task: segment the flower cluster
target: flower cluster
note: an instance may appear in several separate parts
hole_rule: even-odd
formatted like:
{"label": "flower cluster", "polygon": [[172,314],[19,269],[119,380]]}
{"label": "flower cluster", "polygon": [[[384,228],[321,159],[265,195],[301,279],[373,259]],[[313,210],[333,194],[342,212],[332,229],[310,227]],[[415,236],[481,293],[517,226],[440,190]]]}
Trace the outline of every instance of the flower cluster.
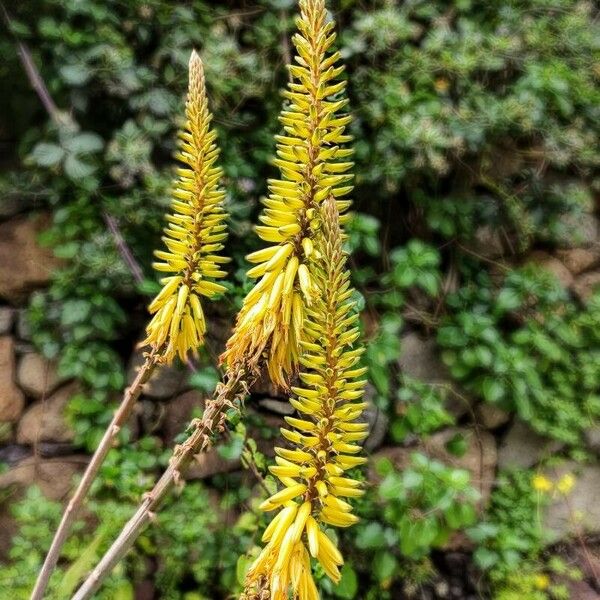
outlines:
{"label": "flower cluster", "polygon": [[155,253],[160,262],[153,263],[155,270],[170,274],[161,280],[162,289],[149,306],[150,313],[154,315],[147,327],[147,336],[141,345],[150,346],[166,363],[171,362],[177,354],[184,361],[189,352],[195,353],[203,341],[206,328],[200,297],[205,296],[210,298],[225,291],[225,287],[213,280],[227,275],[220,267],[230,259],[218,254],[227,235],[225,220],[227,216],[223,208],[224,192],[218,188],[222,170],[214,165],[220,153],[215,143],[216,133],[210,129],[211,115],[209,111],[202,63],[198,54],[193,52],[190,60],[189,73],[189,88],[186,106],[186,121],[184,130],[180,132],[180,150],[176,156],[185,166],[177,169],[178,177],[173,192],[172,213],[167,216],[168,225],[165,229],[163,240],[167,249]]}
{"label": "flower cluster", "polygon": [[276,465],[269,469],[285,486],[261,505],[264,511],[279,510],[262,537],[267,544],[247,574],[246,598],[258,588],[269,589],[271,600],[287,600],[290,588],[294,598],[314,600],[319,597],[312,575],[310,556],[316,558],[328,576],[337,584],[343,559],[337,547],[324,530],[325,526],[347,527],[358,521],[348,500],[363,495],[360,482],[346,475],[346,471],[364,463],[367,459],[356,455],[362,450],[358,443],[367,436],[368,424],[357,421],[366,404],[361,401],[366,381],[362,378],[366,370],[357,365],[363,350],[361,346],[353,347],[359,335],[348,271],[346,270],[336,206],[331,196],[323,205],[321,259],[315,260],[314,283],[317,292],[311,307],[307,308],[300,362],[304,368],[299,375],[302,387],[291,387],[294,394],[290,401],[301,417],[285,417],[290,429],[282,428],[282,434],[291,444],[292,448],[276,448]]}
{"label": "flower cluster", "polygon": [[353,150],[339,147],[352,139],[344,131],[352,117],[341,113],[348,101],[342,97],[346,81],[337,81],[344,66],[336,66],[341,54],[329,52],[335,38],[333,21],[328,23],[324,0],[300,0],[301,15],[297,22],[299,32],[292,38],[297,51],[296,64],[289,67],[292,80],[284,94],[289,103],[279,116],[285,132],[277,137],[277,158],[273,161],[280,171],[280,179],[269,180],[269,196],[263,200],[265,207],[256,230],[260,238],[270,245],[248,256],[248,260],[256,265],[247,274],[259,280],[247,296],[238,317],[236,327],[223,358],[228,364],[259,357],[266,351],[269,376],[277,384],[287,387],[287,377],[298,365],[303,322],[317,294],[312,267],[315,250],[314,243],[321,221],[319,215],[322,203],[328,197],[335,197],[338,210],[342,214],[351,203],[343,198],[352,190],[350,170],[354,164],[347,161]]}

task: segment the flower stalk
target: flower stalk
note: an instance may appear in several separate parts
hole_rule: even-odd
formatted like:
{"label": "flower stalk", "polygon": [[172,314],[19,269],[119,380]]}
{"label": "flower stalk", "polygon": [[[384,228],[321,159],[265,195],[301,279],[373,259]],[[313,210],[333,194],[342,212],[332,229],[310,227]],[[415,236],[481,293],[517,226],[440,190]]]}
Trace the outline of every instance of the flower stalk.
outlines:
{"label": "flower stalk", "polygon": [[287,600],[291,589],[292,597],[302,600],[317,600],[319,595],[312,576],[311,557],[318,561],[327,575],[337,584],[340,579],[340,567],[343,563],[342,555],[325,531],[327,526],[348,527],[358,521],[348,500],[364,494],[359,481],[347,476],[346,472],[367,461],[357,454],[362,450],[357,443],[368,436],[368,425],[357,421],[366,405],[362,400],[366,380],[362,379],[367,370],[357,365],[364,348],[354,345],[359,336],[358,317],[352,295],[335,202],[331,196],[324,204],[322,214],[322,258],[315,261],[315,284],[320,294],[306,314],[304,352],[300,359],[303,369],[299,375],[301,387],[291,387],[294,395],[290,400],[300,417],[284,417],[290,428],[282,428],[281,433],[291,444],[291,448],[276,448],[276,465],[269,468],[284,487],[262,503],[260,508],[265,511],[279,510],[265,531],[262,539],[267,544],[248,572],[243,600],[264,596],[272,600]]}
{"label": "flower stalk", "polygon": [[269,375],[274,383],[287,388],[290,375],[296,370],[301,354],[302,324],[316,294],[312,262],[315,252],[314,240],[319,230],[321,205],[326,198],[333,196],[340,214],[347,210],[351,201],[342,199],[352,191],[350,170],[354,164],[347,161],[353,150],[340,147],[352,139],[344,130],[352,118],[342,112],[348,101],[343,95],[346,81],[337,81],[345,67],[337,65],[341,54],[330,51],[336,37],[333,21],[328,22],[324,0],[300,0],[300,16],[297,20],[298,31],[292,39],[296,49],[295,65],[289,65],[291,80],[283,94],[288,103],[279,118],[284,130],[283,135],[276,136],[277,144],[274,162],[280,172],[280,178],[268,180],[269,194],[263,201],[265,207],[259,219],[263,224],[255,228],[261,240],[271,244],[246,257],[256,265],[247,272],[249,276],[257,279],[256,285],[247,296],[237,318],[236,328],[221,359],[231,365],[238,361],[255,360],[266,352]]}
{"label": "flower stalk", "polygon": [[219,153],[215,143],[216,133],[210,129],[211,116],[208,107],[202,62],[195,50],[191,55],[189,67],[189,87],[186,105],[186,128],[180,133],[181,147],[176,157],[187,166],[178,169],[179,177],[173,189],[172,214],[167,215],[168,224],[163,239],[168,251],[157,251],[157,257],[162,260],[153,265],[157,271],[170,273],[161,280],[163,288],[150,305],[149,310],[154,315],[147,328],[147,337],[140,345],[148,349],[144,356],[145,360],[131,386],[127,388],[120,404],[114,415],[65,510],[33,589],[30,600],[42,600],[70,529],[99,470],[114,443],[121,428],[131,414],[146,382],[159,364],[170,364],[177,355],[184,361],[202,345],[206,326],[199,296],[212,297],[226,289],[213,280],[227,274],[218,267],[230,259],[217,255],[226,236],[225,213],[222,204],[225,194],[218,186],[222,171],[214,165]]}
{"label": "flower stalk", "polygon": [[225,374],[223,382],[217,386],[213,399],[207,402],[203,417],[191,423],[192,431],[185,442],[177,446],[166,470],[151,491],[145,494],[142,502],[135,513],[122,530],[118,537],[72,598],[72,600],[85,600],[91,598],[114,567],[132,546],[144,528],[150,521],[161,502],[173,487],[181,481],[181,474],[196,454],[205,452],[212,446],[215,434],[220,433],[225,430],[226,410],[237,409],[248,393],[248,389],[256,379],[257,373],[248,371],[240,366],[234,371],[229,371]]}

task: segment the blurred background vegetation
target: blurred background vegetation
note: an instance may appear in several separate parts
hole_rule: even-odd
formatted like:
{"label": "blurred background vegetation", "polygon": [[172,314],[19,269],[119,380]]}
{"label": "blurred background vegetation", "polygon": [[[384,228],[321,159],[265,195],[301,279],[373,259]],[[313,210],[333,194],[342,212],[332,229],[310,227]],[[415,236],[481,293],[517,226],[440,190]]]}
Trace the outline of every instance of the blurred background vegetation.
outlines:
{"label": "blurred background vegetation", "polygon": [[[369,494],[360,503],[361,524],[344,534],[345,574],[337,590],[322,579],[324,599],[481,598],[542,600],[598,598],[600,563],[594,543],[600,517],[591,526],[579,515],[597,502],[600,398],[600,169],[600,33],[597,7],[585,0],[408,0],[330,1],[348,74],[356,153],[355,215],[349,229],[353,274],[363,308],[373,427]],[[294,0],[129,0],[33,0],[7,5],[7,22],[0,33],[0,227],[36,213],[48,221],[39,241],[58,258],[48,285],[26,296],[14,292],[15,268],[7,258],[0,294],[7,306],[26,307],[18,336],[56,367],[58,379],[79,381],[68,405],[69,453],[92,451],[126,381],[147,315],[144,307],[158,286],[150,264],[159,240],[172,174],[175,130],[183,111],[189,53],[195,46],[203,58],[221,149],[230,216],[230,292],[210,310],[212,339],[193,372],[176,370],[167,397],[189,388],[206,395],[218,381],[216,358],[247,288],[243,255],[259,246],[252,232],[272,157],[296,7]],[[170,501],[97,598],[122,600],[153,598],[196,600],[233,597],[254,550],[262,519],[251,499],[258,484],[255,474],[226,467],[190,482]],[[112,539],[169,456],[170,444],[187,419],[169,425],[171,404],[149,398],[103,468],[86,513],[67,547],[51,592],[65,599]],[[36,487],[5,486],[0,494],[7,530],[0,549],[0,597],[26,598],[60,515],[60,498],[49,499]],[[276,436],[273,391],[261,389],[250,399],[251,421],[237,424],[214,458],[227,463],[254,461],[258,475],[266,477],[261,440]],[[9,451],[27,446],[36,455],[35,442],[15,438],[17,416],[1,426],[5,477],[20,465]],[[21,60],[29,55],[47,88],[46,107],[32,88]],[[257,440],[253,457],[241,452],[247,436]]]}

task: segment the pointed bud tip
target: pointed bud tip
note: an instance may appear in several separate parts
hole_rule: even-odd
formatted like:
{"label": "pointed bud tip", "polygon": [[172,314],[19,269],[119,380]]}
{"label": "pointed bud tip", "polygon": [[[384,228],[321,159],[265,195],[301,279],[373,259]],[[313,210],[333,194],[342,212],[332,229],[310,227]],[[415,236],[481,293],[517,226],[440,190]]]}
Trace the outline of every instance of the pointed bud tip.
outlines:
{"label": "pointed bud tip", "polygon": [[194,49],[193,49],[190,56],[189,65],[191,69],[193,66],[197,66],[202,67],[202,61],[198,52]]}

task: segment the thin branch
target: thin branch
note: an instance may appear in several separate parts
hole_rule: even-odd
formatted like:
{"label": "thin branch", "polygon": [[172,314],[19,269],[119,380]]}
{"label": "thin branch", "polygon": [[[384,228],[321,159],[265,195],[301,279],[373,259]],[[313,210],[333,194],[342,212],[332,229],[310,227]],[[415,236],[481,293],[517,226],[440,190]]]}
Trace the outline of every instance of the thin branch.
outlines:
{"label": "thin branch", "polygon": [[30,600],[42,600],[52,572],[58,561],[63,544],[90,488],[105,458],[112,446],[121,428],[129,417],[141,393],[143,386],[148,380],[158,362],[158,353],[152,352],[147,357],[131,386],[126,389],[123,399],[86,469],[78,485],[65,510],[43,565],[39,573]]}
{"label": "thin branch", "polygon": [[55,123],[60,124],[62,121],[61,114],[53,100],[34,62],[30,51],[27,45],[15,36],[12,29],[12,21],[3,3],[0,1],[0,8],[3,19],[17,46],[17,53],[32,87],[37,94],[44,107]]}
{"label": "thin branch", "polygon": [[73,597],[72,600],[85,600],[91,598],[111,571],[132,546],[139,535],[152,518],[156,509],[172,488],[181,481],[181,474],[196,454],[205,452],[212,446],[215,434],[223,432],[225,428],[226,410],[240,405],[257,376],[258,369],[248,372],[246,367],[238,366],[227,371],[222,382],[217,386],[213,399],[208,402],[202,418],[192,422],[192,432],[184,443],[176,447],[168,467],[151,491],[145,495],[138,509],[122,530],[118,537]]}
{"label": "thin branch", "polygon": [[106,225],[113,237],[116,246],[123,260],[126,264],[137,284],[141,284],[144,279],[142,270],[140,266],[123,237],[119,228],[117,220],[113,216],[106,212],[103,212],[103,218]]}

